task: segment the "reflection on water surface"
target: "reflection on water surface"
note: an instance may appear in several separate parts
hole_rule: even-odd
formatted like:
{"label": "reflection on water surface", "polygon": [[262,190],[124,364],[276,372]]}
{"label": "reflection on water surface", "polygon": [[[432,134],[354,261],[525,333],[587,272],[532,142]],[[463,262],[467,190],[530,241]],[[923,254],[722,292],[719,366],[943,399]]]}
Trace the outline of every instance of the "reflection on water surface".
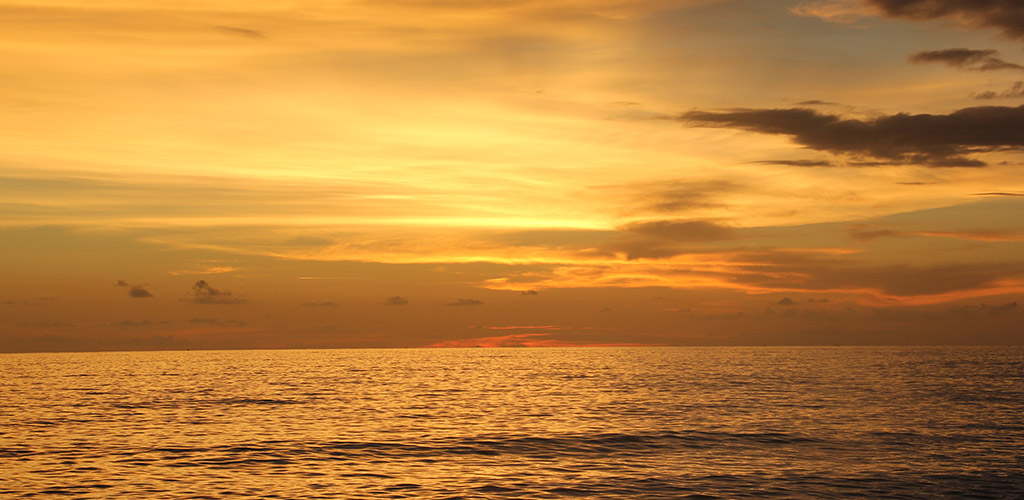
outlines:
{"label": "reflection on water surface", "polygon": [[1024,351],[1020,348],[896,348],[608,348],[240,351],[37,354],[0,354],[0,396],[5,403],[0,412],[0,496],[11,497],[65,493],[76,497],[223,498],[228,496],[298,498],[557,498],[566,497],[721,498],[778,496],[783,497],[1016,498],[1024,495]]}

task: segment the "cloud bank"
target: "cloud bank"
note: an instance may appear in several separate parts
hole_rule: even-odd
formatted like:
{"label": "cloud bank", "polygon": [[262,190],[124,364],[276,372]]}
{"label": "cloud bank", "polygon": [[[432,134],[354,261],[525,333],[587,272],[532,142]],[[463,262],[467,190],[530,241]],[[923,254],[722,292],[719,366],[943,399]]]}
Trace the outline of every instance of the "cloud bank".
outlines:
{"label": "cloud bank", "polygon": [[987,164],[966,155],[1000,149],[1024,149],[1024,107],[967,107],[946,115],[898,113],[867,120],[853,119],[802,108],[776,109],[736,109],[724,111],[693,111],[682,114],[677,119],[690,126],[731,128],[767,134],[790,136],[794,142],[812,149],[857,158],[869,157],[899,164],[917,164],[938,167],[979,167]]}

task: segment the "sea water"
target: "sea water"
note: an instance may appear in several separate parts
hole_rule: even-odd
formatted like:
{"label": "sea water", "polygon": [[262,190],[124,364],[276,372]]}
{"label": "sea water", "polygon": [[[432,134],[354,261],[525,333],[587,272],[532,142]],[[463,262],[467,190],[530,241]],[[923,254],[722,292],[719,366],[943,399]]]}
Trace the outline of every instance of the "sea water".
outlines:
{"label": "sea water", "polygon": [[149,498],[799,498],[1024,498],[1024,349],[1015,347],[686,347],[682,348],[558,348],[221,351],[0,354],[0,497]]}

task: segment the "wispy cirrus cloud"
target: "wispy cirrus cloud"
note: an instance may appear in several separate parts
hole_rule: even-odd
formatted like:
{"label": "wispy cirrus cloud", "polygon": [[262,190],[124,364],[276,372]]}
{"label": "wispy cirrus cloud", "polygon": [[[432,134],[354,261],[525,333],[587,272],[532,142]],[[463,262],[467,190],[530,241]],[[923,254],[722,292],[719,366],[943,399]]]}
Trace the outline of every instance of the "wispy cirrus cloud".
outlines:
{"label": "wispy cirrus cloud", "polygon": [[625,225],[621,229],[632,233],[675,241],[718,241],[734,238],[735,234],[733,228],[709,221],[697,220],[657,220],[653,221],[637,222]]}
{"label": "wispy cirrus cloud", "polygon": [[169,274],[177,276],[184,275],[195,275],[218,274],[228,273],[237,271],[240,269],[230,266],[211,266],[202,269],[170,271]]}
{"label": "wispy cirrus cloud", "polygon": [[933,237],[959,239],[971,241],[996,242],[1024,242],[1024,234],[1011,233],[1000,231],[907,231],[884,229],[875,229],[860,227],[852,227],[850,233],[853,238],[859,240],[868,240],[891,237],[895,238],[916,237]]}
{"label": "wispy cirrus cloud", "polygon": [[262,31],[240,27],[221,25],[213,27],[222,32],[233,35],[254,39],[263,39],[268,36]]}
{"label": "wispy cirrus cloud", "polygon": [[790,11],[795,14],[800,16],[821,18],[830,22],[845,23],[851,23],[871,14],[872,10],[860,0],[828,0],[824,1],[809,2],[792,7]]}
{"label": "wispy cirrus cloud", "polygon": [[[823,296],[841,296],[864,305],[906,305],[942,303],[966,298],[1024,292],[1024,263],[1017,259],[970,264],[955,263],[909,264],[876,262],[849,248],[789,249],[781,248],[748,249],[739,248],[696,254],[683,253],[670,257],[640,259],[587,265],[583,264],[558,266],[546,272],[533,272],[529,280],[489,280],[487,287],[499,290],[514,290],[529,286],[542,286],[548,288],[586,288],[607,287],[626,288],[659,287],[695,290],[733,290],[748,294],[795,293]],[[934,232],[926,235],[985,242],[1020,242],[1003,235]],[[897,237],[910,235],[894,232],[865,237],[864,242],[886,236]]]}

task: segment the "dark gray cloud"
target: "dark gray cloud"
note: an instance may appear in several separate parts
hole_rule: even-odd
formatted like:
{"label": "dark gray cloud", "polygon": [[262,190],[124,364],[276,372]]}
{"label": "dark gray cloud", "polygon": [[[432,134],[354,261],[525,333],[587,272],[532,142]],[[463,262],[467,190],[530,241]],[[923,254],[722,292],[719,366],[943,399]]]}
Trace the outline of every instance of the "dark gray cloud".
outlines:
{"label": "dark gray cloud", "polygon": [[765,252],[739,252],[734,259],[741,264],[743,273],[730,275],[733,281],[768,289],[778,289],[799,287],[807,290],[874,289],[889,295],[900,296],[926,295],[968,290],[983,289],[1008,278],[1024,275],[1024,262],[1000,262],[969,264],[956,264],[925,266],[899,265],[876,266],[857,261],[847,256],[817,256],[779,251]]}
{"label": "dark gray cloud", "polygon": [[787,297],[785,297],[776,302],[777,305],[790,306],[792,306],[796,304],[791,298]]}
{"label": "dark gray cloud", "polygon": [[802,101],[795,104],[805,106],[822,105],[830,106],[833,105],[837,105],[840,103],[818,100],[810,100]]}
{"label": "dark gray cloud", "polygon": [[537,295],[540,293],[536,290],[530,289],[531,290],[526,290],[521,292],[522,295]]}
{"label": "dark gray cloud", "polygon": [[148,320],[144,320],[140,322],[129,320],[124,320],[122,321],[108,324],[108,326],[129,327],[149,326],[152,323]]}
{"label": "dark gray cloud", "polygon": [[729,227],[706,221],[698,221],[661,220],[657,221],[641,222],[628,224],[619,229],[642,235],[656,237],[678,242],[694,242],[727,240],[734,237],[734,229]]}
{"label": "dark gray cloud", "polygon": [[1011,88],[1001,92],[988,91],[972,94],[974,98],[982,100],[988,100],[1006,98],[1020,98],[1024,97],[1024,81],[1015,81]]}
{"label": "dark gray cloud", "polygon": [[960,69],[978,71],[988,71],[1012,69],[1017,70],[1024,70],[1024,66],[1004,61],[997,57],[998,51],[990,49],[986,50],[975,50],[964,48],[953,48],[940,50],[919,52],[911,55],[908,60],[913,63],[941,63]]}
{"label": "dark gray cloud", "polygon": [[264,32],[256,30],[238,27],[226,26],[221,25],[219,26],[214,26],[216,29],[226,33],[248,38],[259,39],[267,38]]}
{"label": "dark gray cloud", "polygon": [[154,296],[144,288],[147,285],[143,284],[137,285],[133,285],[123,280],[118,280],[115,286],[124,287],[129,287],[128,295],[133,298],[150,298]]}
{"label": "dark gray cloud", "polygon": [[731,180],[713,180],[700,182],[682,181],[674,181],[641,186],[644,188],[642,197],[646,210],[658,213],[677,213],[706,208],[718,208],[724,206],[720,200],[723,196],[742,190],[743,186]]}
{"label": "dark gray cloud", "polygon": [[870,240],[887,237],[904,237],[909,235],[909,233],[903,231],[889,230],[860,230],[856,228],[851,228],[850,235],[854,240]]}
{"label": "dark gray cloud", "polygon": [[203,324],[219,326],[248,326],[247,322],[235,320],[223,320],[216,318],[193,318],[189,320],[189,324]]}
{"label": "dark gray cloud", "polygon": [[765,160],[749,162],[753,164],[776,165],[790,166],[810,168],[817,167],[874,167],[891,165],[893,162],[877,161],[852,161],[845,159],[841,161],[819,160]]}
{"label": "dark gray cloud", "polygon": [[1024,4],[1018,0],[868,0],[868,3],[878,7],[888,16],[919,20],[927,20],[943,18],[950,18],[966,22],[970,25],[981,27],[992,27],[1000,30],[1011,38],[1024,38]]}
{"label": "dark gray cloud", "polygon": [[193,296],[190,298],[181,299],[182,301],[205,305],[222,304],[239,304],[247,302],[244,298],[232,295],[231,291],[216,289],[212,287],[204,280],[199,280],[193,286]]}
{"label": "dark gray cloud", "polygon": [[150,298],[154,296],[148,291],[140,286],[136,286],[131,288],[128,292],[129,296],[133,298]]}
{"label": "dark gray cloud", "polygon": [[1024,197],[1024,192],[984,192],[982,193],[975,193],[974,196],[995,196],[1016,197]]}
{"label": "dark gray cloud", "polygon": [[639,213],[680,214],[710,208],[720,208],[725,206],[729,195],[740,192],[751,191],[749,187],[732,179],[714,179],[697,181],[680,179],[616,185],[600,185],[590,187],[605,200],[610,196],[629,200],[625,213],[630,215]]}
{"label": "dark gray cloud", "polygon": [[834,166],[833,163],[826,160],[764,160],[762,161],[750,162],[755,164],[776,165],[803,167],[827,167]]}
{"label": "dark gray cloud", "polygon": [[700,220],[654,220],[656,221],[636,222],[619,227],[620,235],[604,243],[600,250],[611,255],[624,254],[628,260],[643,259],[663,259],[686,253],[701,252],[704,243],[729,240],[738,237],[735,229],[712,222]]}
{"label": "dark gray cloud", "polygon": [[812,149],[859,158],[869,157],[899,164],[917,164],[939,167],[981,167],[987,163],[965,156],[973,153],[1024,148],[1024,106],[1016,107],[985,106],[965,108],[946,115],[918,114],[914,115],[902,113],[865,120],[847,118],[803,108],[775,109],[736,109],[724,111],[691,111],[678,116],[678,120],[692,126],[732,128],[767,134],[792,136],[792,141]]}
{"label": "dark gray cloud", "polygon": [[385,305],[398,306],[406,305],[410,302],[408,300],[400,296],[394,296],[387,299],[384,303]]}
{"label": "dark gray cloud", "polygon": [[997,314],[1015,311],[1018,309],[1018,303],[1015,301],[997,305],[982,304],[974,305],[961,306],[950,309],[950,312],[959,313],[987,312],[991,314]]}
{"label": "dark gray cloud", "polygon": [[453,306],[469,306],[482,305],[484,302],[474,299],[468,299],[460,298],[455,302],[447,303],[444,305]]}

